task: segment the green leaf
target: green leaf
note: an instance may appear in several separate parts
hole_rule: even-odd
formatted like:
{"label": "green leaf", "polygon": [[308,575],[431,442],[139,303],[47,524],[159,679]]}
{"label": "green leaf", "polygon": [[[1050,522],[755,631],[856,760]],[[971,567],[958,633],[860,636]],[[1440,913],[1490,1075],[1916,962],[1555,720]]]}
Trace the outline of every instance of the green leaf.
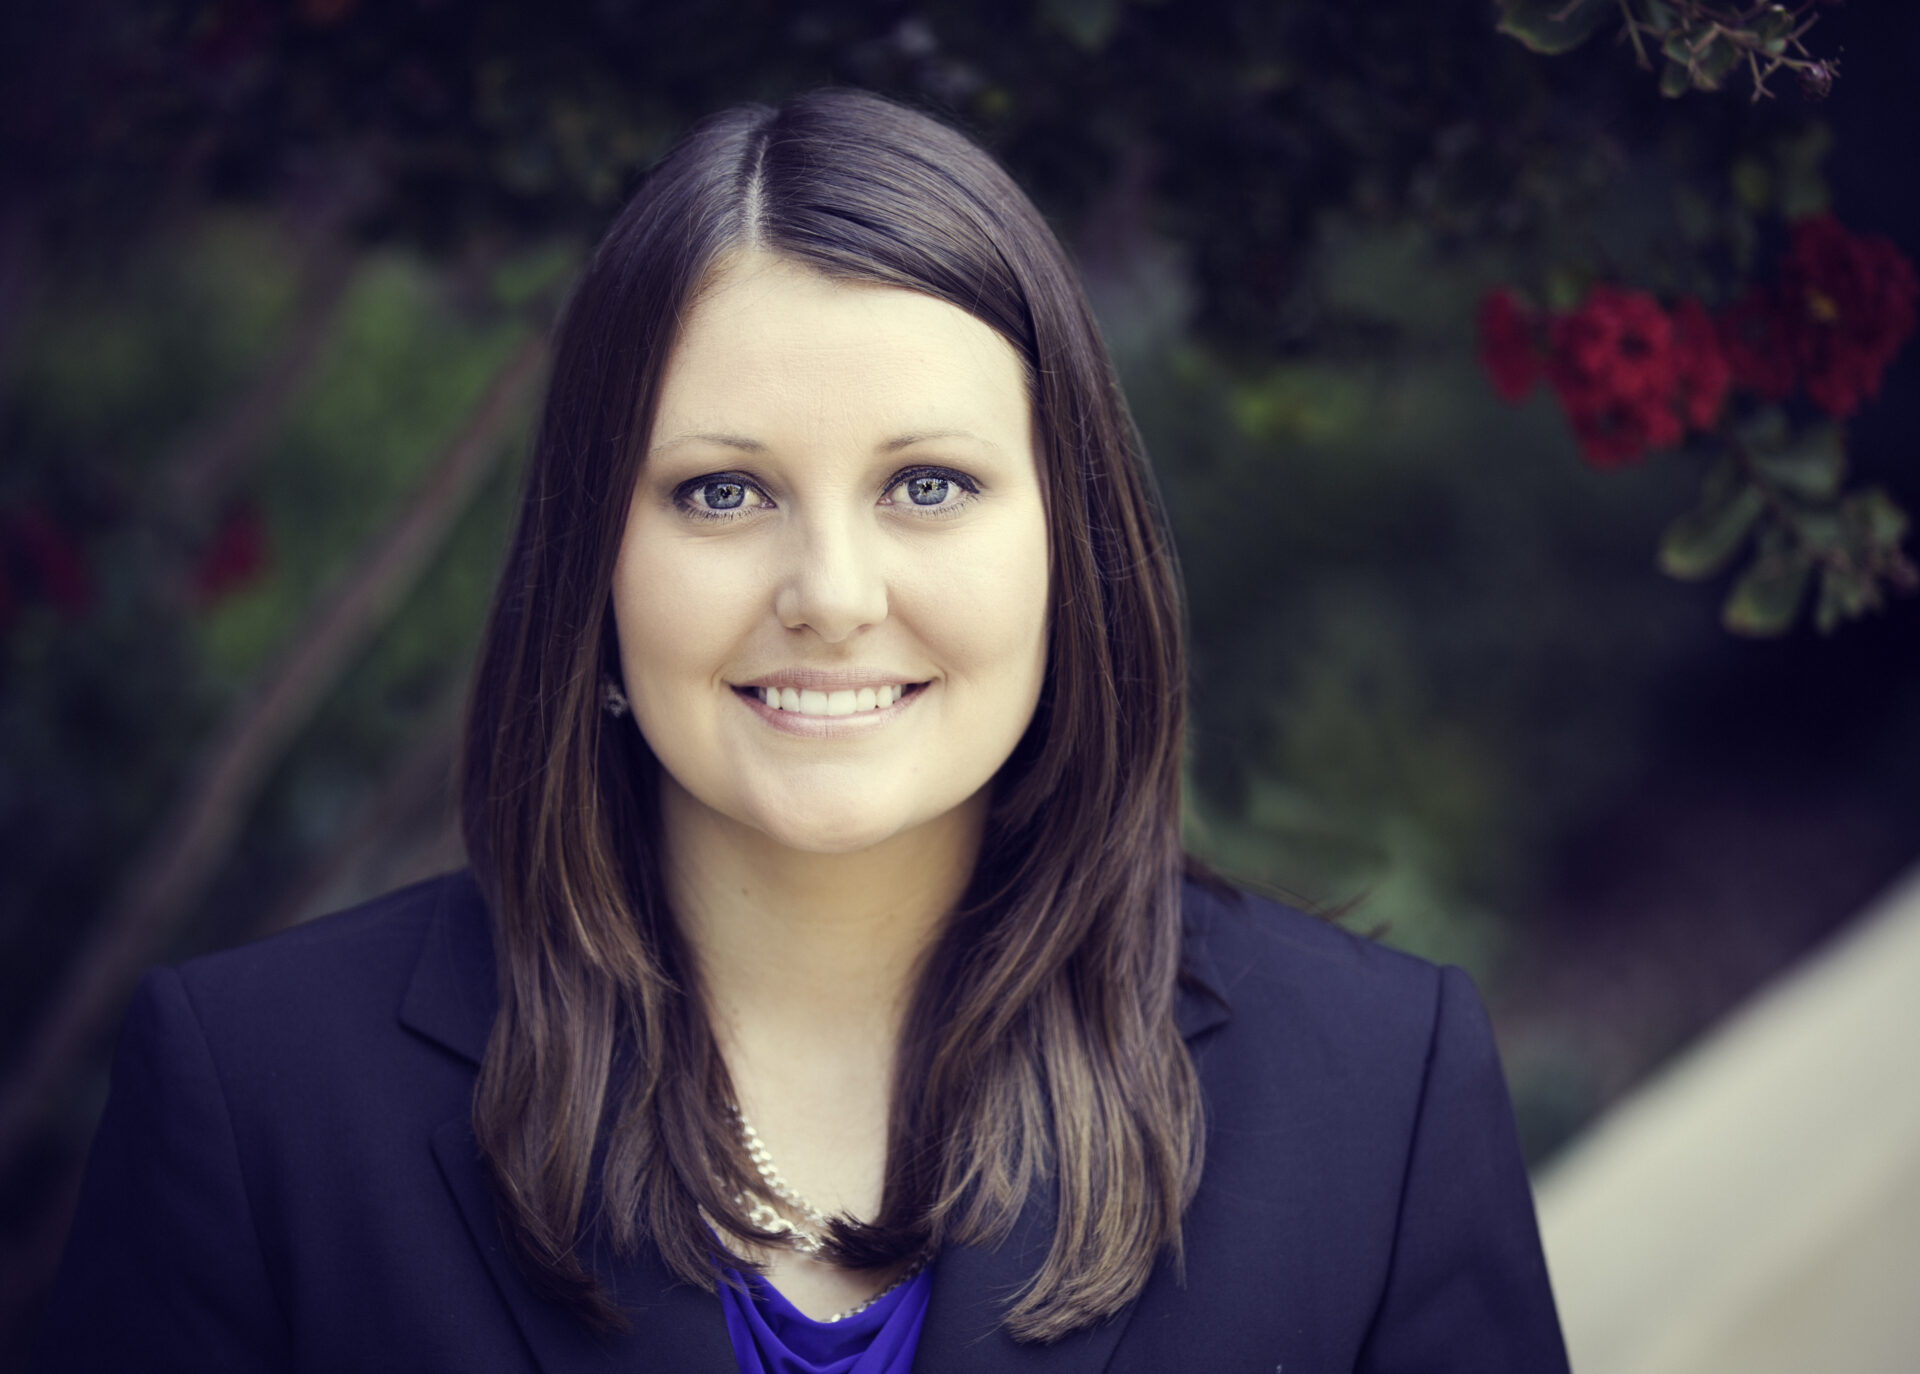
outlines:
{"label": "green leaf", "polygon": [[1502,17],[1497,29],[1517,39],[1533,51],[1547,55],[1558,55],[1575,49],[1595,32],[1614,9],[1606,0],[1502,0]]}
{"label": "green leaf", "polygon": [[1722,623],[1730,632],[1756,637],[1774,637],[1784,634],[1791,628],[1810,579],[1811,565],[1802,558],[1761,558],[1756,559],[1736,582],[1722,610]]}
{"label": "green leaf", "polygon": [[1674,26],[1674,14],[1670,5],[1661,0],[1634,0],[1634,8],[1642,22],[1651,28],[1657,36],[1666,34]]}
{"label": "green leaf", "polygon": [[1842,503],[1841,509],[1843,517],[1863,528],[1870,545],[1876,552],[1890,552],[1897,549],[1906,535],[1910,523],[1907,515],[1883,488],[1873,487],[1855,494]]}
{"label": "green leaf", "polygon": [[1814,622],[1822,634],[1831,634],[1843,621],[1860,618],[1880,604],[1880,593],[1872,574],[1844,570],[1832,564],[1822,569]]}
{"label": "green leaf", "polygon": [[1840,584],[1839,576],[1834,568],[1830,566],[1823,570],[1815,610],[1815,626],[1822,635],[1831,634],[1845,617],[1844,602],[1845,593]]}
{"label": "green leaf", "polygon": [[1711,91],[1719,89],[1727,76],[1740,61],[1741,51],[1723,36],[1716,35],[1695,58],[1693,68],[1693,83],[1699,89]]}
{"label": "green leaf", "polygon": [[1755,21],[1754,30],[1769,55],[1777,56],[1784,53],[1788,41],[1796,26],[1796,19],[1783,5],[1773,4]]}
{"label": "green leaf", "polygon": [[1734,435],[1739,443],[1751,450],[1760,449],[1778,450],[1786,448],[1791,433],[1785,412],[1777,406],[1769,406],[1742,419],[1734,426]]}
{"label": "green leaf", "polygon": [[1843,433],[1838,426],[1822,424],[1807,430],[1788,446],[1773,452],[1757,451],[1752,454],[1753,465],[1765,479],[1791,494],[1818,501],[1830,500],[1836,495],[1844,477],[1846,462]]}
{"label": "green leaf", "polygon": [[1662,72],[1659,84],[1661,94],[1669,98],[1677,98],[1692,87],[1692,72],[1686,64],[1669,59]]}
{"label": "green leaf", "polygon": [[1832,552],[1844,548],[1846,541],[1846,530],[1839,516],[1831,511],[1813,510],[1800,510],[1793,516],[1793,523],[1805,547],[1818,552]]}
{"label": "green leaf", "polygon": [[1661,539],[1658,558],[1662,571],[1679,580],[1701,580],[1718,572],[1733,557],[1764,508],[1764,495],[1750,484],[1729,485],[1710,474],[1698,506],[1669,524]]}

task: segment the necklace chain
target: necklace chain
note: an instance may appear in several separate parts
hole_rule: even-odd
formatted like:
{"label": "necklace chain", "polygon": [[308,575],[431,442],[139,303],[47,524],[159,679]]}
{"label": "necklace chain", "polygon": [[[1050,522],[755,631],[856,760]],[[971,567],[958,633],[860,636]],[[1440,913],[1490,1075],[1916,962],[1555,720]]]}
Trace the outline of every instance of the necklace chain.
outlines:
{"label": "necklace chain", "polygon": [[764,1185],[771,1194],[799,1216],[803,1225],[797,1225],[764,1200],[747,1194],[736,1200],[749,1208],[749,1219],[764,1229],[793,1237],[793,1243],[806,1253],[817,1255],[823,1247],[830,1221],[821,1210],[800,1196],[781,1175],[764,1143],[736,1104],[730,1110],[747,1153]]}
{"label": "necklace chain", "polygon": [[[794,1249],[815,1258],[822,1252],[830,1223],[823,1211],[799,1195],[780,1173],[763,1141],[736,1103],[728,1107],[749,1158],[767,1191],[801,1219],[798,1223],[763,1198],[750,1192],[735,1195],[735,1204],[745,1210],[746,1219],[755,1227],[787,1238]],[[926,1256],[919,1257],[894,1283],[854,1306],[824,1319],[829,1324],[845,1320],[867,1309],[917,1275],[926,1263]]]}

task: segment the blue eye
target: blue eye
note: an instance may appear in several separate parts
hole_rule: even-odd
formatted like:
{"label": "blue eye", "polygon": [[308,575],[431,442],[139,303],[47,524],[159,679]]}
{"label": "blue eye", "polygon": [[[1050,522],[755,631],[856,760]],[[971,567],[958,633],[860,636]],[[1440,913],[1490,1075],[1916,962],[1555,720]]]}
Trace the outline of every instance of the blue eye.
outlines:
{"label": "blue eye", "polygon": [[934,506],[942,504],[947,498],[953,484],[948,478],[927,475],[910,478],[905,484],[910,501],[915,505]]}
{"label": "blue eye", "polygon": [[[888,503],[917,508],[930,515],[956,514],[976,497],[980,488],[966,474],[947,468],[921,467],[903,471],[893,476],[888,488]],[[899,501],[903,492],[905,501]]]}
{"label": "blue eye", "polygon": [[681,484],[673,493],[673,505],[690,517],[708,520],[724,520],[744,518],[775,505],[747,475],[734,473],[710,473]]}
{"label": "blue eye", "polygon": [[728,510],[738,508],[745,501],[746,489],[744,484],[734,481],[716,481],[707,483],[700,489],[707,508],[715,510]]}

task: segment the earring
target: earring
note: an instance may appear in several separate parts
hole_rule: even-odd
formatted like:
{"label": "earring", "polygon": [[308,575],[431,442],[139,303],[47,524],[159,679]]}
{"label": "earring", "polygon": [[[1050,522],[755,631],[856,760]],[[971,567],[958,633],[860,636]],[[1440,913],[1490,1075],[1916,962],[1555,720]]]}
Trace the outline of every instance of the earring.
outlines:
{"label": "earring", "polygon": [[609,677],[603,677],[602,683],[603,705],[608,714],[616,718],[626,715],[630,709],[630,704],[620,686]]}

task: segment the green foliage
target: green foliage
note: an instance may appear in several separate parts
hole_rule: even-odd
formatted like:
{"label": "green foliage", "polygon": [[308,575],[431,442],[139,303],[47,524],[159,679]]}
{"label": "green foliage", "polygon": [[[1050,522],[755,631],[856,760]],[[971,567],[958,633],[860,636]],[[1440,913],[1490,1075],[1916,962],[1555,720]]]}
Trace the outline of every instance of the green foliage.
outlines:
{"label": "green foliage", "polygon": [[1685,580],[1701,580],[1720,572],[1739,550],[1766,507],[1762,490],[1740,479],[1737,466],[1730,458],[1715,466],[1703,488],[1700,504],[1668,526],[1659,546],[1659,565],[1668,575]]}
{"label": "green foliage", "polygon": [[1819,61],[1801,40],[1811,31],[1821,0],[1735,0],[1729,4],[1719,0],[1500,0],[1500,29],[1539,54],[1560,56],[1582,45],[1609,19],[1619,19],[1642,68],[1652,70],[1652,57],[1661,58],[1660,93],[1671,99],[1692,90],[1715,92],[1742,67],[1748,72],[1754,99],[1770,94],[1766,81],[1783,69],[1795,73],[1812,95],[1825,95],[1834,78],[1834,63]]}
{"label": "green foliage", "polygon": [[1847,467],[1844,431],[1835,423],[1816,423],[1795,431],[1781,409],[1769,406],[1733,427],[1733,448],[1707,471],[1696,506],[1666,527],[1658,559],[1668,576],[1697,581],[1719,574],[1747,547],[1753,556],[1732,587],[1722,609],[1722,625],[1740,635],[1774,638],[1791,631],[1805,603],[1808,584],[1819,575],[1813,623],[1823,635],[1884,606],[1888,589],[1911,589],[1916,574],[1902,547],[1908,524],[1905,514],[1880,487],[1841,495]]}
{"label": "green foliage", "polygon": [[1783,548],[1764,548],[1734,585],[1722,611],[1723,624],[1734,633],[1766,637],[1784,634],[1792,627],[1804,598],[1812,568],[1810,558]]}
{"label": "green foliage", "polygon": [[1815,424],[1778,446],[1757,446],[1750,450],[1750,461],[1760,477],[1785,494],[1818,502],[1831,501],[1839,491],[1846,472],[1844,433],[1838,424]]}
{"label": "green foliage", "polygon": [[44,445],[95,455],[109,464],[119,480],[137,481],[203,414],[250,379],[263,353],[287,326],[294,303],[296,257],[283,238],[253,215],[215,215],[190,229],[178,228],[112,264],[90,264],[59,284],[59,295],[23,322],[13,403],[17,413],[16,454],[32,453]]}
{"label": "green foliage", "polygon": [[510,310],[525,309],[559,296],[584,265],[583,245],[571,240],[556,240],[551,242],[533,244],[524,251],[501,262],[492,269],[489,290],[495,303]]}
{"label": "green foliage", "polygon": [[1615,12],[1611,0],[1502,0],[1499,30],[1517,39],[1535,52],[1547,55],[1563,54],[1581,45]]}
{"label": "green foliage", "polygon": [[392,255],[363,267],[348,304],[339,335],[263,468],[258,494],[266,513],[274,559],[266,576],[204,617],[198,627],[209,671],[237,684],[282,646],[288,633],[342,575],[358,549],[390,519],[469,412],[482,386],[523,334],[524,327],[509,316],[478,327],[458,313],[418,262]]}

